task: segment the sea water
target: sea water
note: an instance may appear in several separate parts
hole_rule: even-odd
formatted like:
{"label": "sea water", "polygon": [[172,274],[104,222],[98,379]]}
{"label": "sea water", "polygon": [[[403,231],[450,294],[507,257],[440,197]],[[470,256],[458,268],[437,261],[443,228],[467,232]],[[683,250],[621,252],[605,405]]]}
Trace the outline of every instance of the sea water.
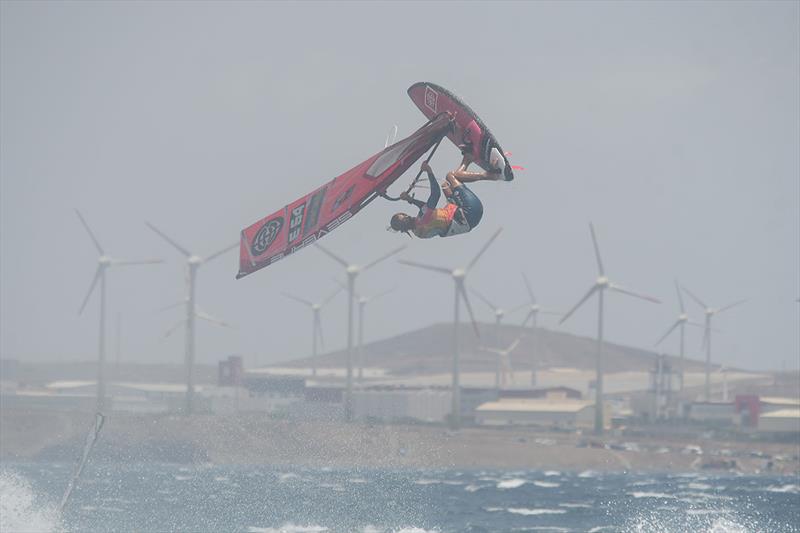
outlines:
{"label": "sea water", "polygon": [[59,463],[2,463],[0,470],[0,530],[4,532],[250,532],[484,532],[540,531],[567,532],[800,532],[800,482],[797,477],[717,475],[702,473],[671,475],[544,471],[331,469],[325,468],[98,463],[88,466],[65,511],[59,516],[57,506],[74,464]]}

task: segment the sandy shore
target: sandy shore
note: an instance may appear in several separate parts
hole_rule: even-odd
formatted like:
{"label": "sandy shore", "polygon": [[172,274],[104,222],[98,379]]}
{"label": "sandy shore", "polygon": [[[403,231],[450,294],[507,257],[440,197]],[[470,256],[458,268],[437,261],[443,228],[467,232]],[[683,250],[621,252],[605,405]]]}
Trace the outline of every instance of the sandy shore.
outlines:
{"label": "sandy shore", "polygon": [[[264,464],[342,467],[538,469],[542,470],[657,471],[683,472],[703,469],[716,462],[718,471],[731,470],[731,461],[735,462],[735,470],[747,474],[767,472],[788,474],[800,472],[798,443],[777,443],[630,437],[611,434],[601,439],[574,434],[515,429],[466,428],[455,433],[438,426],[406,425],[379,425],[308,422],[268,419],[262,415],[212,416],[122,415],[110,415],[94,453],[94,460],[176,462],[208,462],[220,464]],[[0,460],[74,460],[80,452],[84,436],[92,420],[92,414],[4,410],[0,414]],[[702,454],[686,451],[686,445],[700,446]]]}

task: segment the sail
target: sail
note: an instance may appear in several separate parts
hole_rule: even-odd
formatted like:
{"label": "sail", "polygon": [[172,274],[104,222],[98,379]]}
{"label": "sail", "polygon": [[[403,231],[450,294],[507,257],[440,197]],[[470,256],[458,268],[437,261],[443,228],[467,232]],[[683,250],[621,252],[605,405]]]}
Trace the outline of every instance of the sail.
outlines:
{"label": "sail", "polygon": [[408,137],[397,142],[313,191],[249,226],[241,231],[240,256],[240,268],[237,279],[271,264],[311,244],[347,221],[378,195],[383,192],[450,130],[451,122],[449,114],[443,113],[432,117],[430,121]]}

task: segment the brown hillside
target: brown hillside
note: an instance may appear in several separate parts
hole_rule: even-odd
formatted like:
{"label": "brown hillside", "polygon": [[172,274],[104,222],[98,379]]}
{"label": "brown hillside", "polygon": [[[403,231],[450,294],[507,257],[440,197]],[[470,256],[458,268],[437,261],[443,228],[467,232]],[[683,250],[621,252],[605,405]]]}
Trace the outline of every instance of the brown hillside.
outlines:
{"label": "brown hillside", "polygon": [[[453,329],[451,324],[438,324],[367,344],[364,347],[365,366],[384,368],[395,374],[423,374],[445,372],[451,369],[451,361]],[[515,369],[524,370],[532,368],[534,356],[538,359],[539,367],[568,367],[582,369],[595,369],[596,340],[538,327],[535,334],[529,329],[519,345],[510,356]],[[481,344],[494,345],[494,325],[480,324],[481,339],[477,338],[469,324],[461,324],[460,331],[462,371],[494,371],[496,355],[479,350]],[[646,371],[652,368],[656,352],[606,342],[604,350],[606,371]],[[317,356],[317,367],[343,367],[346,363],[346,350],[340,350]],[[506,348],[524,331],[519,326],[503,325],[500,330],[500,346]],[[311,365],[311,357],[286,362],[280,366],[302,367]],[[687,369],[699,370],[703,367],[700,362],[687,360]],[[678,357],[669,357],[670,362],[676,363]]]}

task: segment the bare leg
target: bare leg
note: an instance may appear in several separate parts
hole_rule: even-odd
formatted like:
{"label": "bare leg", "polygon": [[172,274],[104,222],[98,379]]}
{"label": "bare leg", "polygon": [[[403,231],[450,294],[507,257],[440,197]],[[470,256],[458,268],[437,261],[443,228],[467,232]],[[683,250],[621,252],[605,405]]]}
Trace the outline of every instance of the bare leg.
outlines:
{"label": "bare leg", "polygon": [[473,162],[471,155],[465,154],[462,159],[461,165],[454,171],[448,174],[448,180],[451,175],[455,179],[464,183],[467,183],[484,180],[495,181],[503,179],[502,174],[498,172],[489,172],[485,171],[479,172],[470,172],[465,169]]}
{"label": "bare leg", "polygon": [[479,172],[471,172],[459,169],[448,174],[448,179],[452,176],[454,179],[463,183],[468,183],[478,181],[495,181],[503,179],[501,173],[490,173],[485,171]]}

